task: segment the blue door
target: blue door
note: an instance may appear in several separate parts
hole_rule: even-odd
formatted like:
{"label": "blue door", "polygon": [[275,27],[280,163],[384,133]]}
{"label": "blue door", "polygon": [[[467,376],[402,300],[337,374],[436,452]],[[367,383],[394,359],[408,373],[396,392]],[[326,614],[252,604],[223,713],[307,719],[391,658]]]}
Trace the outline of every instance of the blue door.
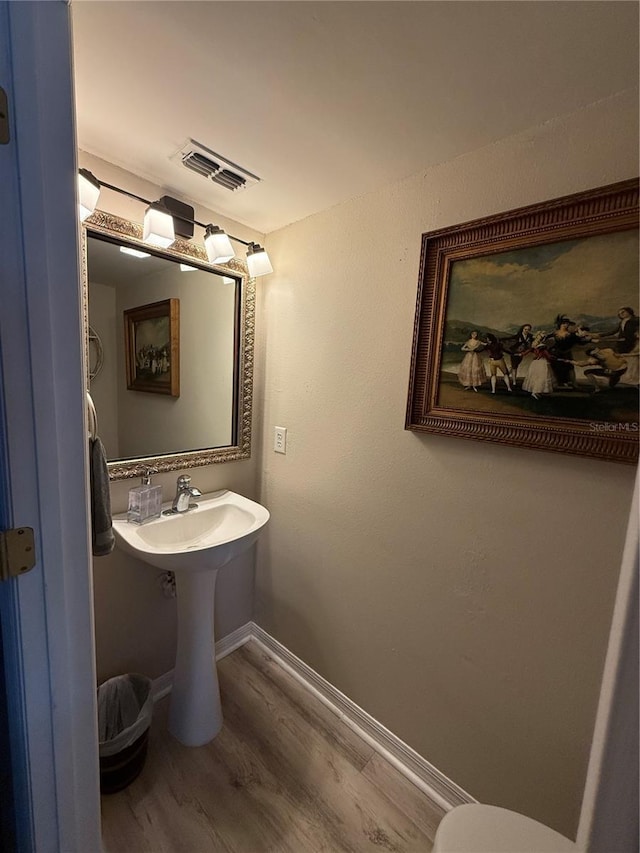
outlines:
{"label": "blue door", "polygon": [[0,1],[0,86],[7,95],[8,138],[0,132],[0,527],[29,526],[35,530],[36,566],[28,573],[0,584],[0,849],[51,853],[100,850],[95,664],[87,519],[87,443],[75,188],[76,158],[69,4],[63,0],[25,3]]}

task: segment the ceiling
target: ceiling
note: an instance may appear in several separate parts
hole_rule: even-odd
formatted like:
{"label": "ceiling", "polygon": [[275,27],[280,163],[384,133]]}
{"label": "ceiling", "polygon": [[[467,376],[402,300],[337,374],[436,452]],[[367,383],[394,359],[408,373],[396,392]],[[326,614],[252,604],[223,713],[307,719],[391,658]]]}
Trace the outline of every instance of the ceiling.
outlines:
{"label": "ceiling", "polygon": [[[452,2],[280,2],[260,1],[72,0],[79,147],[162,186],[169,194],[206,207],[266,233],[357,196],[638,85],[638,5],[634,2]],[[261,183],[232,193],[187,170],[174,155],[190,137],[261,178]]]}

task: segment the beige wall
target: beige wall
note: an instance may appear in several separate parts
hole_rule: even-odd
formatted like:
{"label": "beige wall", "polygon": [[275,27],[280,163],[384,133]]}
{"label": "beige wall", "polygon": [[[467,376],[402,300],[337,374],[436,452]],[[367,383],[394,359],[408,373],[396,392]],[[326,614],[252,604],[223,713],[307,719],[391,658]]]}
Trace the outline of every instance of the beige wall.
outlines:
{"label": "beige wall", "polygon": [[[154,678],[170,670],[174,665],[176,630],[175,600],[163,598],[159,580],[160,572],[128,556],[117,548],[110,556],[94,558],[93,564],[97,662],[97,673],[100,681],[118,673],[138,671]],[[234,561],[218,573],[215,614],[217,638],[223,637],[252,618],[254,563],[254,556],[252,551]],[[193,484],[205,492],[228,488],[254,499],[257,495],[257,464],[255,455],[250,460],[208,466],[188,471],[156,475],[153,481],[162,484],[164,500],[174,495],[176,478],[179,473],[191,474]],[[92,171],[99,178],[150,200],[172,191],[148,183],[117,167],[79,151],[79,165]],[[141,203],[106,190],[98,203],[100,209],[141,223],[144,210]],[[264,235],[200,207],[194,214],[199,221],[213,221],[242,239],[264,242]],[[137,480],[112,482],[111,493],[113,513],[127,510],[128,491]],[[196,234],[195,240],[200,243],[202,235]],[[254,431],[258,423],[254,417]]]}
{"label": "beige wall", "polygon": [[[575,834],[634,474],[630,467],[553,454],[418,434],[403,430],[421,239],[424,232],[634,176],[637,172],[637,92],[629,92],[351,201],[269,235],[267,244],[276,272],[265,285],[256,405],[263,405],[262,499],[273,518],[258,548],[256,618],[259,624],[476,798],[525,812],[569,835]],[[273,454],[273,425],[288,427],[288,455]]]}

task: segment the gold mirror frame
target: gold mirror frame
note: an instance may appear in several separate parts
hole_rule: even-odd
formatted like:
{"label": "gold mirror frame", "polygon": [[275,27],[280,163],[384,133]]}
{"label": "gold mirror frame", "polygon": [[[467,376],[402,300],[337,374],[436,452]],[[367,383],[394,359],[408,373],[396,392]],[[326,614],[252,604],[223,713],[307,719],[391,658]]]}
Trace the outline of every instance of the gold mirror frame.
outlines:
{"label": "gold mirror frame", "polygon": [[[255,279],[249,277],[246,265],[236,257],[224,265],[211,265],[202,246],[178,238],[169,248],[161,250],[160,254],[178,262],[195,261],[215,273],[232,275],[240,280],[240,326],[237,345],[238,375],[236,423],[237,427],[237,444],[226,446],[108,462],[109,477],[112,481],[142,476],[149,467],[158,472],[173,471],[250,458],[251,436],[255,326]],[[142,225],[101,211],[96,211],[82,223],[81,247],[82,301],[83,333],[85,344],[85,384],[89,389],[88,367],[89,325],[87,233],[101,234],[149,252],[149,246],[142,241]]]}

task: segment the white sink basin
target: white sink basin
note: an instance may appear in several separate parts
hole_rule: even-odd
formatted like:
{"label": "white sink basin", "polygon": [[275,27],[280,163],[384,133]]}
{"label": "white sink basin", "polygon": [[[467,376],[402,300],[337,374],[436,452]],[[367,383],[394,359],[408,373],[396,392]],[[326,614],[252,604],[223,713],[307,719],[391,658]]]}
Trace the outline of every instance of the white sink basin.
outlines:
{"label": "white sink basin", "polygon": [[227,489],[208,494],[197,500],[197,508],[180,514],[166,515],[140,525],[127,522],[126,515],[114,518],[113,527],[118,544],[132,555],[160,569],[177,572],[219,569],[248,548],[256,541],[262,528],[269,519],[269,512],[259,504]]}
{"label": "white sink basin", "polygon": [[127,522],[126,515],[113,518],[113,526],[117,544],[125,551],[150,565],[163,570],[175,572],[177,600],[177,646],[169,718],[169,731],[182,743],[188,746],[202,746],[216,736],[223,724],[214,648],[214,600],[217,571],[254,544],[269,519],[269,512],[259,504],[230,491],[224,490],[202,496],[197,502],[197,507],[181,514],[165,515],[141,525]]}

